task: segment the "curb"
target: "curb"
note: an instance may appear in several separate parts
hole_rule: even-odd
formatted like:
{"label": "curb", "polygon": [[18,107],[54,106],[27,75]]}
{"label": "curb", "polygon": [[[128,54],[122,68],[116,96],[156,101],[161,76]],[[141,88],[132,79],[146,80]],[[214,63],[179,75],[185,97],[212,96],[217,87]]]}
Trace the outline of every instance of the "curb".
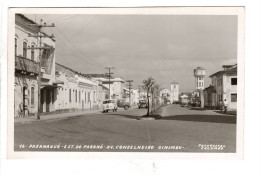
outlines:
{"label": "curb", "polygon": [[33,120],[29,121],[14,122],[15,125],[23,124],[27,124],[37,122],[45,122],[43,121],[47,122],[50,121],[48,122],[62,120],[74,117],[77,117],[85,115],[96,114],[101,111],[95,111],[97,112],[83,114],[79,114],[71,116],[61,117],[46,119],[41,119],[43,120],[39,119],[40,120],[36,119]]}

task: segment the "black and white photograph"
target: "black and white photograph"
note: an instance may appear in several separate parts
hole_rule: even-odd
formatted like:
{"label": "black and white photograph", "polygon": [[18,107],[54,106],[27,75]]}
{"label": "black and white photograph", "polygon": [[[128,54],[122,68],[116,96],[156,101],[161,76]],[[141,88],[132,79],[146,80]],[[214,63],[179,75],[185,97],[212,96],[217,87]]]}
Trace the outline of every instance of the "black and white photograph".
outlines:
{"label": "black and white photograph", "polygon": [[184,8],[136,8],[94,9],[90,8],[66,9],[40,9],[10,9],[8,58],[9,72],[9,94],[11,98],[8,104],[8,111],[9,139],[8,147],[10,155],[34,153],[66,152],[103,153],[109,152],[122,154],[127,153],[164,153],[174,157],[175,153],[220,153],[225,156],[242,154],[243,142],[244,96],[244,40],[244,9],[240,7],[234,7],[226,8],[220,7]]}

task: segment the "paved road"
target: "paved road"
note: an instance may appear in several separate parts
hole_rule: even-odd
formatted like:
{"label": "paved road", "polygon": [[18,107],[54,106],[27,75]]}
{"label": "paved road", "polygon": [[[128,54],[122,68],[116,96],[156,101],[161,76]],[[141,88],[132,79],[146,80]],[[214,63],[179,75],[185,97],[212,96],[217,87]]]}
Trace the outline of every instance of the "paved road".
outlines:
{"label": "paved road", "polygon": [[96,151],[120,152],[122,151],[145,152],[235,152],[236,148],[236,116],[225,115],[212,111],[192,110],[175,105],[169,105],[161,109],[162,115],[162,119],[158,120],[136,120],[137,116],[141,116],[146,113],[146,109],[139,109],[121,110],[116,112],[92,114],[74,117],[66,119],[53,121],[45,121],[26,124],[16,124],[14,135],[14,147],[15,151],[83,151],[87,152]]}

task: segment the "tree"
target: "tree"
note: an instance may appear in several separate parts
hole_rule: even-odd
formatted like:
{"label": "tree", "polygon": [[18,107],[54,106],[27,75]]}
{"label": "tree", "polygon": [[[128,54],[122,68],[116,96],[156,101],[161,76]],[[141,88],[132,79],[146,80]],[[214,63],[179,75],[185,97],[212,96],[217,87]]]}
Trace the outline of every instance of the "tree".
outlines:
{"label": "tree", "polygon": [[154,84],[151,88],[151,93],[152,99],[151,97],[152,101],[152,111],[151,109],[152,113],[154,109],[155,111],[155,97],[157,100],[157,96],[158,97],[160,93],[159,86],[158,84]]}
{"label": "tree", "polygon": [[146,95],[148,102],[147,107],[148,105],[147,109],[147,113],[146,115],[148,118],[150,111],[149,111],[150,109],[150,104],[149,100],[152,87],[154,86],[155,82],[154,78],[150,77],[147,79],[143,80],[142,84],[143,83],[142,89],[143,88],[145,91],[146,89]]}

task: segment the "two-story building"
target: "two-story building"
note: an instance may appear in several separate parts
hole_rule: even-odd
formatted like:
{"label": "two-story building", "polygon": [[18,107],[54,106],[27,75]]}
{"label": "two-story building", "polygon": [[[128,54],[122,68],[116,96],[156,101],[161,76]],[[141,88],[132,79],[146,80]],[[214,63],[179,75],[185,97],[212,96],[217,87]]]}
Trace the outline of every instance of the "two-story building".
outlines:
{"label": "two-story building", "polygon": [[204,92],[204,96],[206,95],[207,100],[206,101],[206,102],[208,106],[217,108],[220,100],[222,101],[226,100],[228,102],[228,106],[227,109],[230,110],[236,110],[237,108],[237,64],[233,65],[223,65],[223,70],[217,72],[211,75],[210,76],[212,82],[210,87],[205,89]]}
{"label": "two-story building", "polygon": [[[28,18],[21,14],[16,14],[15,17],[15,70],[15,83],[14,87],[15,103],[14,107],[15,111],[15,118],[20,117],[26,117],[30,115],[36,115],[38,112],[38,81],[39,73],[41,73],[41,102],[40,106],[41,112],[46,112],[54,110],[53,98],[54,94],[53,92],[55,85],[55,65],[54,67],[55,59],[55,40],[49,38],[45,38],[42,43],[42,46],[51,48],[53,49],[42,49],[42,55],[41,60],[39,57],[39,50],[33,47],[39,47],[39,43],[36,37],[29,37],[29,35],[33,36],[38,34],[39,30],[36,23]],[[39,59],[41,62],[41,69],[39,66]]]}
{"label": "two-story building", "polygon": [[[96,75],[95,77],[92,77],[93,80],[100,81],[104,87],[108,88],[109,90],[110,88],[110,98],[115,99],[122,99],[124,94],[124,79],[120,78],[111,78],[109,81],[108,77],[102,76],[102,73],[100,76]],[[92,76],[90,75],[89,75],[90,77]]]}

